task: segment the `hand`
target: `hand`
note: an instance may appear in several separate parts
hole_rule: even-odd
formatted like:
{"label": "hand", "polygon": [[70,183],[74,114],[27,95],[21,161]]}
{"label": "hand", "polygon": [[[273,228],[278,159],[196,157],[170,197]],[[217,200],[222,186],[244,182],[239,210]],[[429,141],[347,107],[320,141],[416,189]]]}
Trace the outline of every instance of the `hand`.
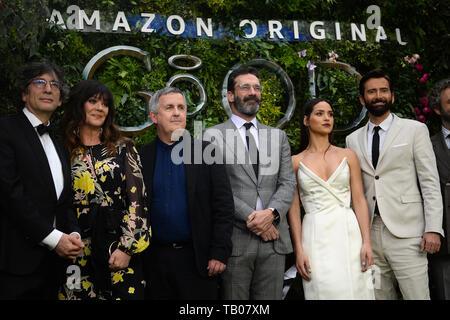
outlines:
{"label": "hand", "polygon": [[68,259],[74,259],[80,254],[82,249],[84,246],[83,242],[81,240],[77,234],[73,234],[69,235],[63,233],[56,247],[55,248],[55,252],[61,257]]}
{"label": "hand", "polygon": [[112,254],[108,262],[109,262],[109,266],[112,271],[116,271],[127,268],[129,264],[131,257],[131,256],[124,252],[119,249],[116,249]]}
{"label": "hand", "polygon": [[441,243],[440,239],[440,235],[437,233],[431,232],[428,232],[424,233],[423,238],[421,244],[421,251],[424,252],[424,251],[431,254],[436,253],[440,248]]}
{"label": "hand", "polygon": [[302,251],[297,253],[296,254],[296,267],[302,278],[308,281],[311,280],[311,269],[309,260],[306,254]]}
{"label": "hand", "polygon": [[226,269],[226,265],[223,263],[215,259],[211,259],[210,261],[209,259],[207,270],[208,268],[208,275],[211,276],[215,276],[220,274]]}
{"label": "hand", "polygon": [[271,225],[268,230],[265,231],[260,235],[263,240],[264,241],[266,242],[275,240],[279,239],[279,234],[277,228],[273,225]]}
{"label": "hand", "polygon": [[247,228],[254,233],[259,236],[271,226],[274,219],[274,217],[272,211],[273,210],[267,209],[263,210],[254,211],[248,218],[247,223]]}
{"label": "hand", "polygon": [[374,261],[374,256],[372,248],[370,244],[371,243],[363,243],[361,250],[361,258],[362,272],[364,272],[368,270],[371,265],[373,265]]}

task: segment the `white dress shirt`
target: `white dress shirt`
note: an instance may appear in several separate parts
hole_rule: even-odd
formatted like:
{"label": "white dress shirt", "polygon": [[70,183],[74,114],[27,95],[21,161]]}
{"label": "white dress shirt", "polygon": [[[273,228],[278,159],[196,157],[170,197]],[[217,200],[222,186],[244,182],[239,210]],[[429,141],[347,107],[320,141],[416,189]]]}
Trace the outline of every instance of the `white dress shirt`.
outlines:
{"label": "white dress shirt", "polygon": [[[381,154],[381,152],[386,136],[387,132],[389,129],[392,123],[393,119],[393,115],[391,113],[385,120],[378,125],[381,129],[378,131],[380,139],[379,148],[379,154]],[[369,159],[372,159],[372,145],[373,139],[374,129],[377,125],[373,124],[369,119],[368,127],[368,131],[367,142]]]}
{"label": "white dress shirt", "polygon": [[[62,192],[64,185],[64,180],[61,161],[56,150],[53,142],[48,133],[44,133],[43,135],[39,135],[36,128],[42,123],[37,117],[26,108],[24,108],[23,111],[25,115],[28,119],[34,128],[41,142],[47,158],[51,172],[56,192],[57,199],[59,198]],[[56,247],[63,233],[55,228],[50,234],[42,240],[41,244],[52,250]],[[55,227],[55,220],[53,226]]]}
{"label": "white dress shirt", "polygon": [[444,142],[445,141],[448,148],[450,149],[450,130],[449,130],[443,126],[442,127],[442,133],[444,138]]}
{"label": "white dress shirt", "polygon": [[[244,145],[248,148],[246,140],[246,127],[243,125],[249,121],[245,120],[238,116],[234,114],[232,114],[231,119],[237,128],[239,132],[242,139]],[[259,151],[259,142],[258,129],[256,117],[249,122],[253,123],[253,126],[249,129],[255,140],[257,147]],[[256,210],[264,210],[264,209],[261,198],[258,195],[256,206]]]}

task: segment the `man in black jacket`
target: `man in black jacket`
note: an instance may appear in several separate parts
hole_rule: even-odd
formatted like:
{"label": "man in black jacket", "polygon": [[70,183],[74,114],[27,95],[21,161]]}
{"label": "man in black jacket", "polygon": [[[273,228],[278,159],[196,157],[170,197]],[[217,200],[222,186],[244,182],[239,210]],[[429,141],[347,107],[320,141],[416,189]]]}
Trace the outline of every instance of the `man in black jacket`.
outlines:
{"label": "man in black jacket", "polygon": [[63,272],[62,261],[58,256],[72,259],[79,254],[83,246],[78,234],[73,232],[78,232],[75,214],[72,209],[70,162],[68,153],[48,129],[50,117],[63,100],[64,96],[65,77],[59,67],[49,63],[38,62],[27,65],[19,76],[18,85],[24,105],[17,115],[0,119],[0,299],[56,299],[60,276]]}
{"label": "man in black jacket", "polygon": [[450,205],[450,79],[445,79],[438,82],[431,91],[429,97],[429,104],[440,118],[442,124],[441,131],[434,135],[431,139],[436,159],[439,175],[441,190],[444,204],[443,227],[446,238],[442,242],[441,248],[437,254],[429,257],[430,283],[430,294],[432,299],[446,300],[450,300]]}
{"label": "man in black jacket", "polygon": [[204,160],[203,153],[208,147],[208,143],[193,139],[185,129],[187,110],[185,97],[179,89],[172,87],[167,87],[155,93],[149,103],[150,117],[157,129],[157,138],[140,150],[144,179],[147,188],[152,228],[152,243],[145,253],[145,269],[147,281],[147,298],[154,299],[218,299],[218,275],[224,271],[232,248],[231,238],[234,210],[234,204],[229,179],[224,165]]}

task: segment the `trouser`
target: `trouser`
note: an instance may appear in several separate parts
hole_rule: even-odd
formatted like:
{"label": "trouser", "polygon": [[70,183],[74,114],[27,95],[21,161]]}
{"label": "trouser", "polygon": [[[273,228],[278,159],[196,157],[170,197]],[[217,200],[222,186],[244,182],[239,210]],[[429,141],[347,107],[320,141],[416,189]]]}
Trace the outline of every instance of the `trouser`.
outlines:
{"label": "trouser", "polygon": [[422,237],[406,238],[397,238],[388,230],[379,216],[375,216],[372,224],[371,231],[372,245],[375,258],[375,298],[378,300],[393,300],[398,299],[395,283],[397,282],[404,300],[430,300],[428,284],[428,263],[426,253],[420,251]]}
{"label": "trouser", "polygon": [[63,266],[62,259],[56,256],[55,252],[48,252],[47,257],[43,260],[38,269],[31,273],[26,275],[18,275],[4,271],[0,271],[0,300],[57,300],[58,289],[62,279]]}
{"label": "trouser", "polygon": [[228,260],[227,268],[222,275],[222,298],[228,300],[281,300],[284,279],[285,259],[285,255],[278,254],[274,250],[272,241],[266,242],[262,241],[259,237],[252,235],[252,238],[244,254],[239,256],[231,256]]}
{"label": "trouser", "polygon": [[144,266],[147,282],[145,298],[155,300],[211,300],[218,299],[218,276],[208,277],[200,275],[196,265],[194,249],[192,244],[169,245],[164,245],[153,243],[147,250],[146,256],[144,260]]}
{"label": "trouser", "polygon": [[430,255],[429,258],[429,267],[430,287],[430,291],[431,299],[436,300],[450,300],[450,255],[442,255],[438,256]]}

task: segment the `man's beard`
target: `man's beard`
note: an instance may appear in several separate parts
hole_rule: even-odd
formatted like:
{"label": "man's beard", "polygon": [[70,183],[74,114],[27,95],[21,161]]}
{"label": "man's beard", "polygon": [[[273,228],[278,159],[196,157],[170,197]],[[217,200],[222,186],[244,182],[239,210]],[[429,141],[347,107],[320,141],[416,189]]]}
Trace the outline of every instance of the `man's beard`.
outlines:
{"label": "man's beard", "polygon": [[[381,99],[374,99],[372,102],[368,103],[364,98],[365,104],[365,106],[369,112],[371,114],[377,117],[379,117],[385,114],[391,109],[392,103],[392,97],[390,101],[388,101],[385,99],[379,98]],[[384,105],[382,106],[375,106],[374,104],[378,103],[383,101]]]}
{"label": "man's beard", "polygon": [[444,111],[441,107],[440,112],[440,116],[442,121],[447,123],[450,124],[450,111]]}
{"label": "man's beard", "polygon": [[[248,116],[252,116],[256,115],[259,110],[261,100],[256,97],[255,95],[245,97],[242,101],[240,97],[236,96],[235,97],[235,102],[234,102],[236,110],[240,113]],[[252,101],[249,104],[248,101]]]}

